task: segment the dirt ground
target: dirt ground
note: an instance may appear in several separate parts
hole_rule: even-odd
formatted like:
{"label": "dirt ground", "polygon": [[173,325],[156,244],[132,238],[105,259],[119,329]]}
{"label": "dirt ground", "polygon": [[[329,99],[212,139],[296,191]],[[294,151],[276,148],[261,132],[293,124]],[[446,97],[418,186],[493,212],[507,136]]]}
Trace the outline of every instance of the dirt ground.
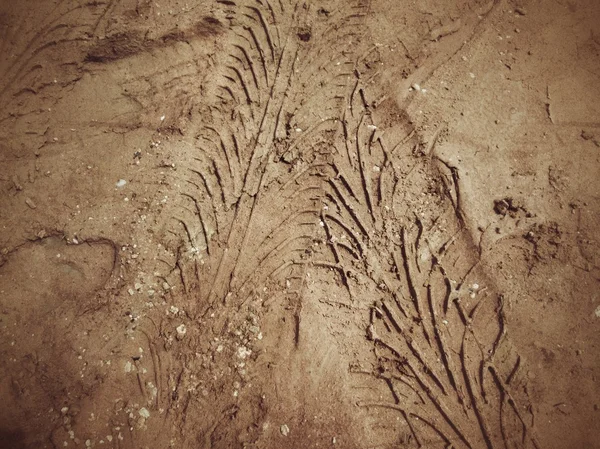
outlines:
{"label": "dirt ground", "polygon": [[128,0],[0,0],[0,448],[215,449],[227,448],[441,448],[600,449],[600,11],[598,0],[206,0],[201,2]]}

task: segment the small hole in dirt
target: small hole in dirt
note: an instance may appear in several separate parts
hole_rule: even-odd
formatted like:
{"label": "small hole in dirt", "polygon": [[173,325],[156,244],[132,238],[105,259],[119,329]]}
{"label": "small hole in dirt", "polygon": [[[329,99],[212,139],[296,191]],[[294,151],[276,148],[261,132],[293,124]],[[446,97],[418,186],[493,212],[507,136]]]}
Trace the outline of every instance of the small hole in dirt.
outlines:
{"label": "small hole in dirt", "polygon": [[310,41],[312,35],[309,29],[303,29],[298,32],[298,37],[301,41],[306,42]]}
{"label": "small hole in dirt", "polygon": [[204,21],[207,23],[214,25],[221,25],[221,23],[218,19],[213,17],[207,16],[208,17],[204,17]]}

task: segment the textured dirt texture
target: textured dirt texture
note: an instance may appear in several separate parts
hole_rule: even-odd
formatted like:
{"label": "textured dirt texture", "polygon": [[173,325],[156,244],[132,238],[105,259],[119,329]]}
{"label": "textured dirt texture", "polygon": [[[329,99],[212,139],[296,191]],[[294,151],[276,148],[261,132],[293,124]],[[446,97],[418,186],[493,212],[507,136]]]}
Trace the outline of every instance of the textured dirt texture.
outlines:
{"label": "textured dirt texture", "polygon": [[0,0],[0,448],[164,448],[549,449],[600,448],[600,168],[600,8],[596,0],[325,0],[90,1]]}

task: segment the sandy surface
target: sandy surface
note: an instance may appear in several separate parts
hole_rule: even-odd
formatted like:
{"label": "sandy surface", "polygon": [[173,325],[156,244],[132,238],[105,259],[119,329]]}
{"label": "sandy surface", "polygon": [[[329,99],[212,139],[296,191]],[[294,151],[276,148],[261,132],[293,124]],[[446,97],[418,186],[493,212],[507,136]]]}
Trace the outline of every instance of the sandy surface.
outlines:
{"label": "sandy surface", "polygon": [[213,0],[202,2],[112,0],[98,1],[0,1],[0,399],[0,448],[370,448],[520,448],[551,449],[600,448],[600,251],[600,8],[595,0],[411,0]]}

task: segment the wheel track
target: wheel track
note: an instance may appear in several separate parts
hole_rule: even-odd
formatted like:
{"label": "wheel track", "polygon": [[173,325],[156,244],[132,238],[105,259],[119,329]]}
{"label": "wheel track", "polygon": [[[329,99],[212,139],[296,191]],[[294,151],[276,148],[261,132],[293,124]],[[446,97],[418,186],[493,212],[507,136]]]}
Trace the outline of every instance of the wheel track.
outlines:
{"label": "wheel track", "polygon": [[[308,265],[337,271],[351,301],[372,307],[369,330],[379,365],[371,375],[384,380],[396,402],[358,401],[362,407],[394,409],[401,414],[417,447],[427,444],[449,447],[536,447],[528,411],[517,405],[516,395],[525,401],[523,384],[517,373],[521,361],[505,338],[506,333],[501,296],[490,291],[478,302],[463,298],[473,274],[484,277],[477,267],[477,253],[461,224],[457,173],[444,177],[431,153],[435,138],[420,159],[412,155],[423,146],[412,131],[392,145],[375,124],[366,90],[376,83],[377,71],[361,73],[364,61],[377,47],[370,48],[357,63],[331,44],[355,35],[338,26],[335,33],[322,32],[325,39],[319,47],[319,28],[314,25],[308,44],[293,34],[309,22],[301,8],[275,8],[264,2],[252,7],[243,2],[219,2],[228,6],[237,39],[223,64],[219,88],[231,98],[215,95],[213,123],[198,130],[198,142],[208,143],[195,158],[200,165],[190,170],[201,179],[195,194],[185,194],[194,204],[198,222],[193,229],[181,218],[191,248],[200,234],[212,271],[195,268],[196,285],[210,285],[200,293],[200,313],[205,316],[223,303],[237,307],[270,278],[294,280],[297,284],[290,294],[295,297],[296,345],[301,340],[303,287]],[[402,215],[408,188],[443,191],[430,206]],[[304,120],[303,111],[318,105],[316,117],[295,135],[295,120]],[[296,174],[283,163],[285,154],[293,161],[296,150],[300,155],[301,170]],[[370,281],[367,289],[353,281],[359,273]],[[210,215],[217,232],[211,233],[202,217]],[[325,242],[326,251],[314,249],[314,240]],[[344,16],[349,25],[360,15],[353,12]],[[316,88],[306,96],[308,82]],[[445,222],[450,229],[442,229],[438,222]],[[320,143],[328,148],[320,153]]]}
{"label": "wheel track", "polygon": [[[449,447],[537,447],[530,431],[531,418],[526,410],[518,407],[514,395],[518,389],[522,394],[523,384],[513,376],[521,362],[507,341],[501,296],[491,292],[478,301],[464,300],[465,283],[477,272],[477,251],[469,242],[456,211],[457,205],[444,196],[434,205],[425,209],[426,219],[434,224],[440,219],[438,209],[444,211],[445,221],[455,222],[453,231],[435,234],[433,226],[425,226],[423,217],[396,214],[397,201],[395,184],[385,189],[381,178],[387,173],[399,183],[402,176],[395,168],[401,161],[393,160],[375,126],[371,124],[369,112],[363,108],[363,113],[352,121],[348,116],[344,136],[354,136],[351,145],[339,145],[335,168],[338,178],[328,181],[330,208],[338,213],[339,232],[346,233],[352,241],[360,240],[361,254],[346,253],[342,260],[335,244],[329,243],[333,261],[343,271],[357,268],[370,278],[372,286],[359,301],[374,302],[368,334],[374,342],[380,362],[393,363],[393,368],[380,366],[373,374],[386,380],[396,400],[394,404],[360,400],[360,405],[371,408],[381,407],[400,411],[412,433],[417,446],[422,448],[425,441],[432,444],[437,440]],[[447,250],[458,234],[462,245],[453,252],[459,256],[471,258],[472,262],[456,272],[456,260],[446,264]],[[441,182],[430,157],[419,163],[434,182]],[[391,198],[392,206],[380,207],[385,197]],[[331,242],[331,233],[326,227],[326,241]],[[454,288],[450,276],[459,276]],[[415,420],[424,423],[418,433]],[[403,159],[411,159],[409,147]],[[426,264],[422,264],[423,254],[427,255]]]}
{"label": "wheel track", "polygon": [[[284,243],[289,246],[300,240],[310,240],[308,234],[282,240],[276,236],[278,227],[306,226],[308,216],[313,215],[312,223],[318,222],[319,211],[311,197],[310,188],[295,194],[295,200],[305,212],[293,215],[277,197],[281,192],[262,193],[274,181],[284,183],[296,175],[288,167],[273,163],[271,159],[287,152],[305,152],[317,167],[320,163],[316,147],[329,144],[330,138],[326,135],[341,113],[344,86],[336,84],[337,79],[350,76],[351,71],[341,71],[329,80],[324,78],[320,68],[308,64],[300,70],[299,61],[307,59],[315,48],[327,48],[330,54],[337,54],[329,46],[336,38],[329,36],[324,43],[318,45],[319,24],[312,23],[313,29],[308,43],[298,37],[299,29],[305,30],[315,14],[314,8],[297,2],[275,6],[265,2],[218,2],[226,7],[224,13],[233,23],[232,33],[234,40],[228,53],[217,66],[216,87],[214,91],[213,122],[194,131],[199,151],[194,152],[189,183],[195,188],[183,196],[194,205],[182,210],[175,219],[186,232],[188,253],[211,252],[210,260],[201,262],[216,266],[209,269],[193,269],[197,275],[182,276],[187,279],[195,278],[194,285],[209,285],[202,294],[203,313],[207,313],[209,307],[224,300],[229,292],[235,292],[252,276],[254,263],[248,254],[257,249],[258,266],[269,263],[273,250]],[[318,83],[313,97],[324,104],[319,109],[327,114],[304,115],[314,122],[297,134],[288,121],[314,104],[299,105],[288,100],[297,96],[306,87],[299,78],[311,73]],[[248,248],[250,235],[273,240],[274,244],[262,247],[254,243]],[[351,14],[338,28],[355,27],[355,15]],[[276,219],[263,212],[280,207],[285,213]],[[319,57],[328,53],[320,50]],[[340,46],[349,47],[349,41]]]}

